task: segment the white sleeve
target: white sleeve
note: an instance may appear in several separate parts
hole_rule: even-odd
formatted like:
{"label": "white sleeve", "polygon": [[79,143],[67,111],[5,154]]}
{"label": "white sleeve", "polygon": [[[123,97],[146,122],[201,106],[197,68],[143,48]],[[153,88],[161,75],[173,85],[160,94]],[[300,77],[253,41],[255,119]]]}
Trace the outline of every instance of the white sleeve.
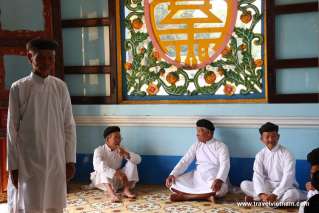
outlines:
{"label": "white sleeve", "polygon": [[76,161],[76,129],[72,111],[72,106],[69,93],[67,89],[66,85],[64,85],[64,93],[63,91],[64,99],[64,105],[63,109],[64,117],[64,128],[65,148],[65,158],[67,163],[71,162],[75,163]]}
{"label": "white sleeve", "polygon": [[132,163],[137,165],[138,164],[141,162],[141,158],[140,155],[137,154],[132,152],[129,152],[130,157],[129,161],[132,162]]}
{"label": "white sleeve", "polygon": [[174,168],[170,174],[171,175],[178,176],[185,172],[185,171],[195,158],[196,154],[197,147],[196,144],[193,144],[182,158]]}
{"label": "white sleeve", "polygon": [[254,190],[257,196],[262,193],[265,193],[266,191],[265,187],[264,189],[265,183],[265,178],[263,168],[263,159],[261,155],[261,153],[259,153],[258,155],[257,153],[255,160],[253,168],[254,171],[253,176],[253,184]]}
{"label": "white sleeve", "polygon": [[110,167],[109,166],[106,161],[103,160],[103,154],[100,148],[96,148],[98,149],[95,149],[93,159],[93,164],[94,170],[98,172],[99,173],[103,173],[109,178],[113,178],[114,174],[115,174],[116,170]]}
{"label": "white sleeve", "polygon": [[229,152],[227,146],[223,144],[218,150],[219,156],[219,162],[220,166],[217,174],[216,179],[219,179],[222,180],[225,184],[226,182],[230,168],[230,161]]}
{"label": "white sleeve", "polygon": [[283,158],[284,162],[283,172],[283,176],[278,187],[276,187],[272,193],[273,194],[277,195],[278,198],[282,196],[286,191],[286,190],[292,186],[293,186],[295,179],[295,161],[293,156],[288,151]]}
{"label": "white sleeve", "polygon": [[7,122],[7,156],[8,160],[7,163],[7,167],[8,171],[15,170],[19,169],[18,168],[18,163],[17,142],[17,135],[20,123],[19,96],[19,89],[17,86],[13,85],[10,90],[9,99],[8,113]]}
{"label": "white sleeve", "polygon": [[314,189],[316,190],[309,190],[307,194],[307,199],[309,199],[313,196],[317,194],[319,194],[318,190]]}

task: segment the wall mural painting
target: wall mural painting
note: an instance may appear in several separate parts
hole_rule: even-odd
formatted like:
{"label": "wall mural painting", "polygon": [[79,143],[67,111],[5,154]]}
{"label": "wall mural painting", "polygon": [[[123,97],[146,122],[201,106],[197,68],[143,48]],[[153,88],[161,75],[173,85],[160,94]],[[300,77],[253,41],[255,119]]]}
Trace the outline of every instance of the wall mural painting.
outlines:
{"label": "wall mural painting", "polygon": [[241,101],[250,100],[257,102],[262,102],[266,100],[265,89],[264,38],[264,25],[263,2],[259,0],[133,0],[123,0],[121,7],[121,32],[126,36],[121,38],[122,44],[122,64],[123,96],[129,100],[207,100],[222,99],[226,101],[240,99]]}

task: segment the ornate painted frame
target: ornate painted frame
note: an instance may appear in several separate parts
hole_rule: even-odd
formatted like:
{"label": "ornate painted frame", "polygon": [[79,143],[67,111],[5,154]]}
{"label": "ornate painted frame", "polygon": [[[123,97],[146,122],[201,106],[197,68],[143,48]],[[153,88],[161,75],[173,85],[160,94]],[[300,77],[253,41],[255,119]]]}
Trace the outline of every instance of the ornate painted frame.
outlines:
{"label": "ornate painted frame", "polygon": [[[122,0],[116,2],[116,6],[117,48],[118,94],[118,99],[119,103],[131,103],[135,104],[156,103],[241,103],[245,102],[260,103],[267,102],[267,90],[266,29],[266,0],[261,0],[262,10],[258,12],[252,3],[256,0],[242,0],[238,1],[238,10],[240,13],[240,21],[255,24],[255,22],[261,21],[262,31],[262,35],[254,35],[250,29],[235,28],[233,35],[236,34],[237,38],[246,39],[246,44],[237,45],[237,40],[232,36],[228,45],[221,53],[223,60],[219,59],[210,64],[216,68],[214,71],[203,69],[198,70],[194,78],[199,78],[200,75],[204,76],[206,86],[198,87],[199,91],[194,92],[185,91],[185,87],[176,85],[175,84],[181,77],[190,82],[194,81],[186,76],[184,71],[180,68],[167,72],[166,68],[172,65],[161,59],[159,52],[154,49],[151,43],[144,47],[137,49],[138,45],[130,44],[136,55],[135,59],[139,59],[130,63],[125,62],[126,49],[130,41],[127,42],[125,36],[125,28],[132,30],[136,30],[135,42],[146,40],[147,34],[139,31],[143,23],[144,13],[141,9],[143,0]],[[240,72],[245,72],[245,68],[237,73],[223,68],[224,65],[237,58],[240,51],[243,55],[243,59],[241,63],[253,70],[256,78],[258,77],[262,92],[259,94],[247,94],[252,90],[254,90],[253,85],[248,86],[250,90],[240,90],[240,94],[234,94],[237,82],[235,78],[240,79]],[[128,74],[134,69],[139,69],[140,75],[149,82],[146,91],[138,92],[137,90],[135,95],[127,95],[127,84],[134,82],[128,82]],[[131,20],[124,16],[124,5],[134,3],[140,10],[133,11],[135,18]],[[256,45],[262,45],[261,59],[254,59],[249,55],[250,45],[254,43]],[[149,56],[152,65],[158,65],[158,70],[151,72],[148,71],[149,67],[141,65],[141,57]],[[173,96],[168,95],[160,97],[155,95],[158,91],[158,85],[165,87],[165,91]],[[216,90],[223,88],[225,95],[212,95]],[[225,80],[216,82],[216,77],[225,76]],[[165,79],[168,83],[163,82],[160,78]],[[228,78],[234,81],[229,83]],[[253,14],[249,11],[256,11]],[[140,80],[132,79],[137,82]],[[198,92],[202,95],[197,95]],[[157,81],[157,83],[152,82]]]}

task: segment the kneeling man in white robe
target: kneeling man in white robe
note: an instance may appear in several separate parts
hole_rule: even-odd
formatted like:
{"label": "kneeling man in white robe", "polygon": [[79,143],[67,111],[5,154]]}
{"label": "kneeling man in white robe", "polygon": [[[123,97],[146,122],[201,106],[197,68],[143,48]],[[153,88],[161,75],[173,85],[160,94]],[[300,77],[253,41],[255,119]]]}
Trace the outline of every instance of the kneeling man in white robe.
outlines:
{"label": "kneeling man in white robe", "polygon": [[261,151],[257,153],[253,167],[254,171],[253,176],[253,181],[243,181],[241,184],[241,189],[247,196],[245,197],[246,201],[251,201],[253,200],[273,203],[277,201],[284,202],[294,202],[305,199],[305,193],[297,189],[298,185],[295,179],[295,161],[293,155],[284,147],[278,143],[280,135],[278,133],[279,127],[273,123],[267,122],[259,129],[261,136],[261,141],[265,146]]}
{"label": "kneeling man in white robe", "polygon": [[[166,180],[166,185],[170,190],[174,192],[170,197],[171,201],[203,200],[214,201],[214,197],[223,197],[228,191],[228,185],[227,183],[230,164],[229,152],[227,146],[223,143],[213,138],[215,127],[209,120],[202,119],[197,121],[197,142],[191,146],[187,152],[175,167]],[[196,169],[190,172],[183,174],[193,160],[196,160]]]}
{"label": "kneeling man in white robe", "polygon": [[[121,147],[120,148],[121,139],[120,128],[116,126],[111,126],[105,129],[104,134],[105,144],[95,149],[93,159],[93,166],[95,171],[91,173],[91,185],[102,190],[107,191],[110,196],[112,202],[120,202],[120,197],[115,193],[121,188],[123,188],[123,196],[130,198],[135,198],[136,196],[130,191],[135,185],[139,180],[137,168],[137,164],[141,163],[141,157],[137,154],[128,151]],[[124,159],[127,161],[122,169],[121,167]]]}

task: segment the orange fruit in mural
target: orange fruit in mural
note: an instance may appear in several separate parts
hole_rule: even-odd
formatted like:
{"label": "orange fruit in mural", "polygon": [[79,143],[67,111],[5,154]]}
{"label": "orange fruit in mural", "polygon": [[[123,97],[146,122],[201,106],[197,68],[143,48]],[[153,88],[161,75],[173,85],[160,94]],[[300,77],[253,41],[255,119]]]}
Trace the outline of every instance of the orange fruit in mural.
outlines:
{"label": "orange fruit in mural", "polygon": [[216,78],[216,76],[214,72],[213,71],[209,71],[205,73],[204,76],[205,82],[208,84],[213,84],[215,82]]}
{"label": "orange fruit in mural", "polygon": [[263,60],[259,59],[256,59],[254,62],[256,66],[257,67],[261,67],[263,64]]}
{"label": "orange fruit in mural", "polygon": [[167,82],[168,82],[173,85],[179,80],[179,77],[177,73],[175,72],[171,72],[167,74],[166,78]]}
{"label": "orange fruit in mural", "polygon": [[186,69],[190,69],[201,68],[213,62],[221,53],[225,48],[229,40],[234,29],[235,22],[237,15],[237,0],[229,0],[219,4],[215,4],[213,0],[200,0],[196,1],[174,0],[144,0],[145,19],[147,30],[153,45],[165,61],[178,67],[182,67]]}
{"label": "orange fruit in mural", "polygon": [[240,17],[241,21],[246,24],[248,23],[252,20],[252,16],[250,11],[244,11]]}
{"label": "orange fruit in mural", "polygon": [[135,29],[141,29],[143,25],[143,23],[141,19],[139,18],[137,18],[133,20],[132,23],[132,27]]}

